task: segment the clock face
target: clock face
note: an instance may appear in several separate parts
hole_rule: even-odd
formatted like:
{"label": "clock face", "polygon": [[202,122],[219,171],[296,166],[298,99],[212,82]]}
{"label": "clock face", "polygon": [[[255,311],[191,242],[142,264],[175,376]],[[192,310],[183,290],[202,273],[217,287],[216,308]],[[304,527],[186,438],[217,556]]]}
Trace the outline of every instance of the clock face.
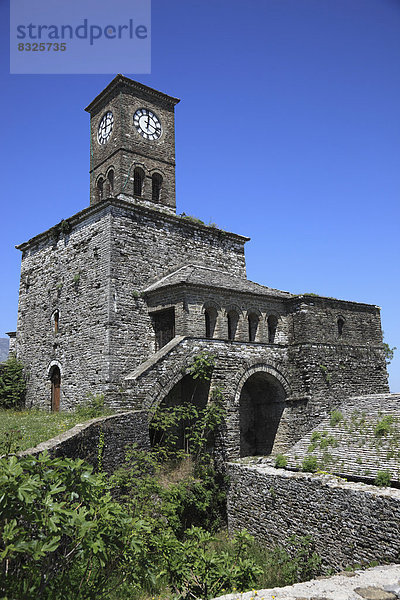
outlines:
{"label": "clock face", "polygon": [[101,120],[98,128],[97,139],[99,144],[104,145],[109,139],[111,135],[113,127],[114,122],[114,118],[112,112],[108,111],[109,112],[105,113]]}
{"label": "clock face", "polygon": [[161,135],[162,131],[161,123],[159,119],[152,111],[145,108],[141,108],[136,111],[133,118],[134,125],[138,132],[146,139],[150,140],[154,140],[158,139]]}

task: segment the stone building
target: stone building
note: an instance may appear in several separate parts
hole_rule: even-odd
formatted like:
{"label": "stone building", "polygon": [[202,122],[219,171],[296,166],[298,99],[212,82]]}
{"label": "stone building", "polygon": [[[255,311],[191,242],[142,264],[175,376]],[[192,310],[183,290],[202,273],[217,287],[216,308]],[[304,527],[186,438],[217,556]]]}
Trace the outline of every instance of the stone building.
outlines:
{"label": "stone building", "polygon": [[[152,407],[164,400],[184,401],[193,394],[193,381],[187,371],[195,356],[206,350],[216,357],[210,388],[221,388],[226,404],[226,449],[229,456],[269,454],[292,445],[327,415],[331,409],[349,396],[388,392],[379,307],[312,295],[296,295],[253,283],[246,278],[244,247],[249,238],[206,225],[194,218],[175,214],[175,165],[174,110],[179,100],[119,75],[87,106],[91,121],[90,206],[17,247],[22,253],[22,260],[16,345],[17,357],[24,362],[29,382],[27,404],[54,410],[69,410],[86,401],[89,394],[104,394],[107,403],[117,409]],[[196,391],[198,403],[206,403],[209,387]]]}

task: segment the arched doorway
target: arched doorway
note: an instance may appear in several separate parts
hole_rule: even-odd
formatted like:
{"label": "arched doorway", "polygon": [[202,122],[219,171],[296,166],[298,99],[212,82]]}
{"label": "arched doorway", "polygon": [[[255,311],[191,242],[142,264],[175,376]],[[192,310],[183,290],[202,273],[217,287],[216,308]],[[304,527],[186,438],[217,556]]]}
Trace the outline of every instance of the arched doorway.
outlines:
{"label": "arched doorway", "polygon": [[[190,450],[190,442],[188,432],[194,424],[197,419],[196,412],[206,408],[209,394],[210,382],[198,379],[193,379],[192,375],[186,375],[177,383],[174,386],[161,402],[158,411],[165,409],[172,409],[175,407],[190,408],[187,412],[178,410],[176,413],[178,420],[166,429],[158,429],[153,427],[153,420],[150,424],[150,439],[152,446],[162,444],[167,441],[170,446],[171,439],[176,450],[182,449],[186,451]],[[164,424],[168,422],[168,418],[163,420]],[[183,418],[178,418],[180,414]]]}
{"label": "arched doorway", "polygon": [[51,389],[51,410],[54,412],[58,412],[60,409],[60,401],[61,379],[61,374],[60,370],[58,366],[53,366],[50,373]]}
{"label": "arched doorway", "polygon": [[239,403],[240,409],[240,456],[246,456],[267,455],[271,453],[282,414],[284,410],[286,394],[282,385],[277,379],[267,372],[260,371],[253,374],[247,379],[241,391]]}

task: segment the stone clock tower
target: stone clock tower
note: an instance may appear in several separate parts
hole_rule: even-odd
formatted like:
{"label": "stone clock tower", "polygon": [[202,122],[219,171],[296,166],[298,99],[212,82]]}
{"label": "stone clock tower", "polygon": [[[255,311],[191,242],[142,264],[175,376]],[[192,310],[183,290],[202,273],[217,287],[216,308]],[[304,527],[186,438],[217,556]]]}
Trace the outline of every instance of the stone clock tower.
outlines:
{"label": "stone clock tower", "polygon": [[118,74],[114,79],[89,105],[86,109],[91,115],[90,199],[91,206],[104,198],[115,197],[150,207],[175,212],[175,154],[174,109],[179,100]]}

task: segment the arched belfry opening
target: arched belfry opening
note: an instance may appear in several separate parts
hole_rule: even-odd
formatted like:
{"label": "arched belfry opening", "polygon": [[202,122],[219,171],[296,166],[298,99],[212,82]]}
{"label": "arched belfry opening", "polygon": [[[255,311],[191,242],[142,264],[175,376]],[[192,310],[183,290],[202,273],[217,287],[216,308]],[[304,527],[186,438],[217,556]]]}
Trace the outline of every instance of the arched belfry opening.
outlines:
{"label": "arched belfry opening", "polygon": [[239,403],[240,409],[240,456],[246,456],[269,455],[272,450],[280,422],[285,406],[286,393],[281,383],[272,375],[262,370],[251,375],[246,381],[241,391]]}
{"label": "arched belfry opening", "polygon": [[183,418],[177,420],[175,424],[171,425],[167,431],[159,431],[153,427],[153,420],[150,424],[150,439],[152,446],[162,444],[167,438],[170,443],[172,439],[176,450],[181,450],[190,451],[190,433],[191,429],[198,417],[198,411],[204,410],[207,405],[210,386],[210,381],[195,379],[189,374],[184,376],[178,381],[164,398],[159,406],[158,410],[173,410],[175,407],[183,409],[176,414],[181,414]]}
{"label": "arched belfry opening", "polygon": [[61,382],[61,373],[59,367],[55,365],[52,368],[50,372],[51,390],[51,408],[52,412],[58,412],[60,409],[60,404]]}
{"label": "arched belfry opening", "polygon": [[134,195],[140,197],[143,195],[144,182],[145,178],[145,174],[142,168],[138,167],[135,167],[134,172]]}

